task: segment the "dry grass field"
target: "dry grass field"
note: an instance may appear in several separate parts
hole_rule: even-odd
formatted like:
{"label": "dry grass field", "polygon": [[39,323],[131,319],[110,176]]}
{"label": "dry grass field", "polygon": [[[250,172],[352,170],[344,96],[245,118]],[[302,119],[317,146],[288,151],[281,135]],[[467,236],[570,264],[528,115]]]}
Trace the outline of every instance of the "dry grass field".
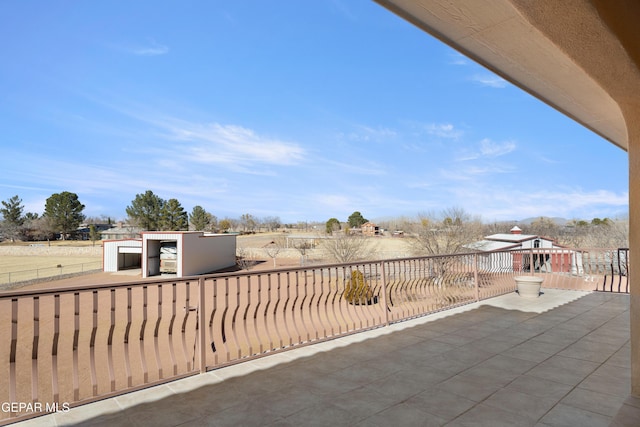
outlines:
{"label": "dry grass field", "polygon": [[[283,239],[287,237],[301,237],[311,239],[316,238],[317,247],[307,251],[307,259],[331,263],[332,259],[327,258],[327,254],[322,245],[322,234],[317,232],[297,232],[295,233],[263,233],[252,235],[246,235],[238,236],[237,243],[239,250],[244,250],[245,254],[255,259],[271,261],[265,249],[268,244],[277,239]],[[390,259],[414,256],[414,251],[409,238],[395,238],[388,236],[366,237],[366,243],[369,249],[370,259]],[[278,266],[291,265],[291,261],[299,261],[300,257],[300,253],[291,246],[288,250],[283,250],[278,254],[277,261]]]}
{"label": "dry grass field", "polygon": [[94,263],[102,260],[101,256],[75,256],[4,256],[0,257],[0,273],[14,272],[37,269],[52,268],[56,268],[60,265],[64,267],[74,265],[85,263]]}
{"label": "dry grass field", "polygon": [[90,242],[78,242],[74,245],[69,242],[54,243],[50,244],[40,243],[24,244],[20,243],[11,245],[7,244],[0,245],[0,284],[16,282],[46,277],[53,277],[61,275],[81,272],[100,268],[102,260],[102,249],[100,245],[93,246]]}

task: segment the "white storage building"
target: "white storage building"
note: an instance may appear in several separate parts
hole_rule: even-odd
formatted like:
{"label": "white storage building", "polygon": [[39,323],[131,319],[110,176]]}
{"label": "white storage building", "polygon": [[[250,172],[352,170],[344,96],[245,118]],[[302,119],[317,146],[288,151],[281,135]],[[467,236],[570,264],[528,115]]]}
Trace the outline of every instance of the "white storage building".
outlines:
{"label": "white storage building", "polygon": [[159,275],[165,273],[174,273],[178,277],[189,276],[208,273],[234,266],[236,262],[236,235],[230,234],[211,234],[198,231],[180,231],[176,232],[142,232],[142,256],[141,265],[143,278]]}
{"label": "white storage building", "polygon": [[106,272],[116,272],[121,270],[137,268],[141,268],[142,250],[142,239],[122,239],[118,240],[103,240],[103,270]]}
{"label": "white storage building", "polygon": [[143,278],[164,274],[174,274],[179,277],[210,273],[236,265],[236,234],[211,234],[198,231],[179,231],[177,232],[142,232],[142,239],[103,240],[103,271],[108,272],[115,272],[126,269],[141,268]]}

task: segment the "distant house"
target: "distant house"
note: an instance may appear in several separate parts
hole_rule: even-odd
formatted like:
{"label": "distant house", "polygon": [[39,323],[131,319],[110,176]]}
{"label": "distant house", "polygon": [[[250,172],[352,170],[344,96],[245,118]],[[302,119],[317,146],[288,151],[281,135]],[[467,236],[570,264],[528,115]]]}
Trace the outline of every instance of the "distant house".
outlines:
{"label": "distant house", "polygon": [[534,248],[562,248],[555,244],[554,240],[535,235],[528,235],[522,234],[522,230],[518,227],[514,226],[509,233],[501,233],[487,236],[482,240],[475,242],[465,246],[466,248],[483,252],[501,250],[527,249]]}
{"label": "distant house", "polygon": [[102,240],[113,240],[130,239],[134,239],[141,238],[142,228],[126,224],[122,222],[118,222],[115,226],[100,232]]}
{"label": "distant house", "polygon": [[[484,254],[478,261],[480,269],[502,272],[521,271],[550,272],[576,272],[577,266],[581,265],[580,254],[555,243],[554,240],[536,235],[523,234],[519,227],[515,226],[507,233],[501,233],[487,236],[482,240],[466,245],[465,249]],[[514,251],[505,255],[504,251]]]}
{"label": "distant house", "polygon": [[79,240],[91,240],[91,230],[90,226],[92,225],[95,227],[96,231],[100,233],[110,228],[112,226],[109,224],[82,224],[75,232],[75,237]]}
{"label": "distant house", "polygon": [[380,235],[380,231],[379,227],[375,224],[370,222],[365,222],[361,227],[361,231],[363,235],[368,236],[373,236]]}

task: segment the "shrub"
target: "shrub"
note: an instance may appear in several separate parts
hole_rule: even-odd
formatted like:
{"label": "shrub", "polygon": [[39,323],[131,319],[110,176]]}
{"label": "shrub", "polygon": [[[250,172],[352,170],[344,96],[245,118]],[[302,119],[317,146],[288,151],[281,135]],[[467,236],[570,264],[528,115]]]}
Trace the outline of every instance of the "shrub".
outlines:
{"label": "shrub", "polygon": [[356,305],[370,305],[373,303],[377,302],[377,298],[373,296],[373,291],[369,285],[365,282],[363,274],[357,270],[353,270],[349,282],[347,282],[344,293],[345,300],[350,303]]}

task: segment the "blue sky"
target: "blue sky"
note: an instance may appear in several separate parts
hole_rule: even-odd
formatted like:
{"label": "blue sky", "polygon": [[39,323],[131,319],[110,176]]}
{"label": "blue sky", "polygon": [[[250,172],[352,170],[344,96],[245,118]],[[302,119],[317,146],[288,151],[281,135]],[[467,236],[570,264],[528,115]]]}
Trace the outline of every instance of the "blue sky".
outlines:
{"label": "blue sky", "polygon": [[626,215],[628,204],[627,154],[549,107],[496,76],[371,1],[207,1],[95,1],[0,1],[0,171],[0,201],[19,194],[27,211],[43,213],[46,198],[63,190],[77,193],[87,215],[125,219],[125,209],[138,194],[150,190],[165,199],[177,198],[188,211],[198,204],[222,219],[249,213],[257,217],[278,216],[285,222],[344,220],[356,209],[369,219],[410,216],[457,206],[489,222],[541,216],[588,219]]}

